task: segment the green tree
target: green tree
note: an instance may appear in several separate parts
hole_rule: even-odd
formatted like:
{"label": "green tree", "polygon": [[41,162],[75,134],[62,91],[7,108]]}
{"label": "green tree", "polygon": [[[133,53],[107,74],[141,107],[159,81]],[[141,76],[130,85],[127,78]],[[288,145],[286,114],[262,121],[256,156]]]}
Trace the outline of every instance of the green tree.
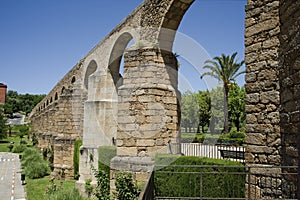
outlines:
{"label": "green tree", "polygon": [[17,112],[21,110],[21,104],[20,102],[18,93],[15,91],[9,90],[7,93],[6,99],[6,103],[5,103],[8,108],[10,109],[9,111],[11,114],[15,112]]}
{"label": "green tree", "polygon": [[228,133],[229,129],[228,116],[228,98],[229,88],[231,84],[235,82],[235,78],[241,74],[246,72],[244,71],[239,71],[241,67],[244,63],[244,61],[239,62],[236,58],[237,52],[236,52],[231,55],[227,56],[223,54],[219,57],[214,57],[213,60],[206,60],[204,68],[210,70],[210,71],[204,73],[201,77],[202,78],[205,76],[210,76],[217,79],[218,81],[222,82],[223,86],[224,94],[223,93],[224,103],[224,127],[223,131],[224,133]]}
{"label": "green tree", "polygon": [[25,94],[19,94],[15,91],[9,90],[7,94],[7,97],[4,109],[6,114],[11,115],[16,112],[23,112],[27,114],[31,112],[31,111],[34,107],[36,105],[45,97],[45,95],[41,95]]}
{"label": "green tree", "polygon": [[189,128],[189,132],[191,132],[191,128],[194,127],[196,127],[198,125],[197,120],[198,122],[199,110],[199,106],[197,102],[197,98],[195,94],[190,91],[188,91],[184,93],[181,98],[181,123],[184,128],[185,126],[185,129],[186,133],[188,128]]}
{"label": "green tree", "polygon": [[220,130],[224,128],[224,110],[223,93],[223,89],[222,87],[218,87],[213,89],[210,91],[211,111],[211,115],[209,128],[211,133],[219,132]]}
{"label": "green tree", "polygon": [[0,139],[6,138],[7,134],[7,127],[6,123],[7,121],[3,111],[2,105],[0,108]]}
{"label": "green tree", "polygon": [[246,93],[245,91],[245,87],[240,87],[236,84],[233,84],[230,88],[228,100],[229,118],[230,122],[236,127],[238,132],[240,131],[240,128],[242,128],[242,125],[245,125],[246,114],[245,113],[245,97]]}
{"label": "green tree", "polygon": [[18,125],[17,127],[19,131],[18,135],[20,138],[20,143],[24,137],[25,136],[29,136],[30,134],[30,128],[28,124],[23,124],[25,125]]}
{"label": "green tree", "polygon": [[211,104],[210,95],[208,91],[200,91],[196,94],[198,105],[199,111],[198,115],[199,117],[197,131],[199,134],[200,130],[200,126],[203,134],[205,132],[204,128],[205,126],[209,126],[210,119],[211,115]]}

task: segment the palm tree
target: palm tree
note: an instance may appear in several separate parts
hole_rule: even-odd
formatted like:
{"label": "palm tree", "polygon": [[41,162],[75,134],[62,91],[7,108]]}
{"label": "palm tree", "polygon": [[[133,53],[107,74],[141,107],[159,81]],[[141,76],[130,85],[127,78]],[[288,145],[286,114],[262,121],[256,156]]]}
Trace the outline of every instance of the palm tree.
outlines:
{"label": "palm tree", "polygon": [[231,84],[235,82],[236,77],[246,72],[244,71],[239,71],[239,70],[244,63],[244,61],[239,62],[236,58],[237,52],[236,52],[231,55],[232,56],[227,56],[223,54],[219,57],[214,57],[213,60],[209,60],[205,61],[205,66],[202,68],[211,70],[202,74],[201,79],[205,76],[210,76],[215,78],[223,83],[224,97],[224,127],[223,131],[224,133],[228,133],[229,129],[228,120],[228,98],[229,88]]}

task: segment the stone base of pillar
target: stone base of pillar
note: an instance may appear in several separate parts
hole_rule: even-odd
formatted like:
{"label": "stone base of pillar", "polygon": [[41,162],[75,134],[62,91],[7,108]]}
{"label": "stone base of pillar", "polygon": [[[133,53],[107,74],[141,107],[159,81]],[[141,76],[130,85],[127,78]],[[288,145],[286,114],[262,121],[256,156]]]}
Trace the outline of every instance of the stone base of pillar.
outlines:
{"label": "stone base of pillar", "polygon": [[110,171],[110,187],[111,195],[116,189],[115,184],[117,172],[128,172],[132,173],[133,178],[139,188],[144,188],[144,186],[149,178],[153,170],[154,164],[154,160],[150,157],[126,157],[116,156],[111,160]]}
{"label": "stone base of pillar", "polygon": [[[75,182],[75,186],[78,190],[82,197],[83,196],[85,198],[95,198],[97,197],[93,194],[89,194],[91,195],[89,197],[88,195],[85,188],[86,184],[87,183],[83,180],[79,180]],[[90,183],[93,188],[96,188],[97,184],[97,182],[93,181]]]}

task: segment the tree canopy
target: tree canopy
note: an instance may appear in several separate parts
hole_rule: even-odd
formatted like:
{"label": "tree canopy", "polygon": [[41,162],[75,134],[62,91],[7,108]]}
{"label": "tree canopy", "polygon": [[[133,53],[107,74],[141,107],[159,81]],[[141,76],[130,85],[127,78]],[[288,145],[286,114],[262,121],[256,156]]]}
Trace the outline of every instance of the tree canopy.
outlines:
{"label": "tree canopy", "polygon": [[9,90],[7,93],[6,102],[4,106],[4,112],[9,115],[13,115],[11,114],[17,112],[22,112],[26,114],[30,113],[34,106],[38,104],[46,95],[42,94],[41,95],[29,94],[19,94],[15,91]]}
{"label": "tree canopy", "polygon": [[[205,132],[208,127],[211,134],[219,131],[223,128],[224,122],[224,116],[223,112],[224,108],[223,99],[223,92],[222,87],[218,87],[210,91],[186,92],[182,95],[181,106],[181,127],[185,128],[185,132],[194,132],[197,128],[197,132]],[[245,126],[245,121],[246,117],[245,112],[245,87],[241,87],[234,83],[229,90],[228,101],[229,129],[235,127],[238,132]]]}
{"label": "tree canopy", "polygon": [[217,79],[218,81],[222,82],[223,86],[224,94],[224,133],[228,133],[229,128],[228,119],[228,98],[229,88],[231,84],[235,83],[235,81],[236,77],[246,72],[244,71],[239,71],[242,66],[243,66],[244,62],[244,61],[239,62],[236,58],[237,52],[236,52],[231,55],[227,55],[223,54],[219,57],[218,56],[213,58],[213,60],[207,60],[205,63],[204,69],[208,69],[210,71],[205,72],[201,77],[202,78],[205,76],[210,76]]}

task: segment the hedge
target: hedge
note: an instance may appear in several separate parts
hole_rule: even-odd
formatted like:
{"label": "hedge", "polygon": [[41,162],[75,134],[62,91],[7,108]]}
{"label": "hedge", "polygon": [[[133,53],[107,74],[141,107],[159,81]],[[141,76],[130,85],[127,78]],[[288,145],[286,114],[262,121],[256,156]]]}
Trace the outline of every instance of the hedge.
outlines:
{"label": "hedge", "polygon": [[110,163],[112,158],[116,156],[116,147],[114,146],[102,146],[98,147],[98,169],[100,170],[104,170],[109,176],[110,172]]}
{"label": "hedge", "polygon": [[224,134],[207,134],[199,133],[182,133],[181,138],[181,142],[184,143],[204,143],[202,142],[209,143],[213,143],[211,144],[220,143],[229,143],[236,146],[242,146],[244,143],[245,133],[243,132],[237,132],[236,129],[232,129],[230,133]]}
{"label": "hedge", "polygon": [[[181,156],[174,161],[173,163],[166,167],[156,169],[154,177],[155,196],[166,197],[200,197],[200,196],[208,198],[243,198],[245,195],[245,177],[243,164],[227,160],[215,159],[187,156]],[[159,164],[164,162],[164,159],[170,160],[170,156],[161,156],[154,160]],[[230,166],[228,167],[219,167],[221,166]],[[201,183],[203,187],[200,187]]]}
{"label": "hedge", "polygon": [[74,179],[78,180],[79,176],[79,163],[80,151],[80,147],[82,144],[82,140],[76,140],[74,144],[74,153],[73,157],[74,169]]}

